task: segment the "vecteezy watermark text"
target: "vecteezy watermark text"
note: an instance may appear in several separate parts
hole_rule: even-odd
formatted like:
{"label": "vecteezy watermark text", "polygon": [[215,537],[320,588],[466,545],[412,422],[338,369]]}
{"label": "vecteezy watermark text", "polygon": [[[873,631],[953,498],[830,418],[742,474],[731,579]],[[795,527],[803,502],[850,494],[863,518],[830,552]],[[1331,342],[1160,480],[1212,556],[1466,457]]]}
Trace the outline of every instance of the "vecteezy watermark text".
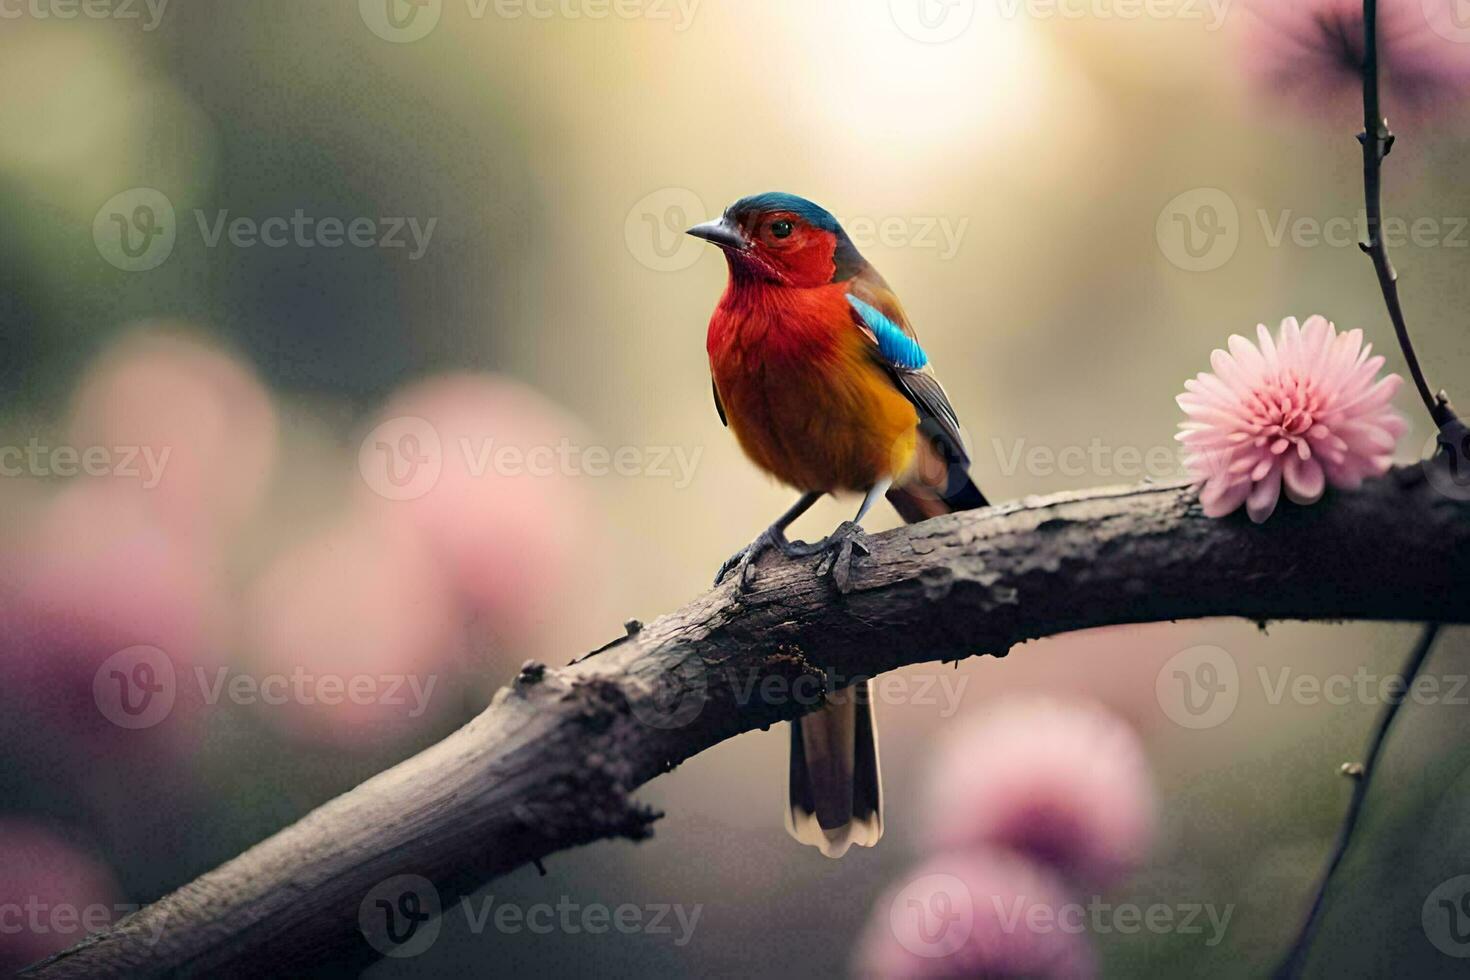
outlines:
{"label": "vecteezy watermark text", "polygon": [[297,208],[290,217],[279,216],[257,219],[245,216],[230,217],[229,210],[219,210],[211,217],[196,208],[194,215],[202,240],[207,248],[215,248],[225,239],[234,247],[245,249],[259,245],[269,248],[282,248],[293,245],[300,248],[339,248],[344,247],[398,249],[411,247],[407,257],[411,261],[417,261],[426,253],[438,220],[435,216],[423,224],[415,217],[358,217],[347,220],[332,216],[317,218]]}
{"label": "vecteezy watermark text", "polygon": [[[1219,269],[1231,260],[1250,228],[1232,196],[1220,188],[1202,187],[1183,191],[1164,205],[1156,219],[1156,240],[1162,254],[1172,264],[1187,271],[1204,272]],[[1359,209],[1354,215],[1313,216],[1286,209],[1275,211],[1257,207],[1254,218],[1267,248],[1353,248],[1368,238],[1366,210]],[[1380,237],[1389,249],[1408,247],[1428,249],[1470,249],[1470,216],[1420,216],[1410,219],[1388,214],[1380,221]]]}
{"label": "vecteezy watermark text", "polygon": [[581,904],[562,894],[556,903],[535,903],[528,905],[503,902],[497,904],[493,894],[475,902],[469,897],[461,897],[461,905],[472,933],[479,934],[489,925],[502,934],[531,933],[541,935],[556,934],[603,934],[614,931],[625,934],[670,935],[674,945],[682,948],[689,943],[703,911],[703,904],[688,906],[676,903],[622,904],[612,907],[599,903]]}
{"label": "vecteezy watermark text", "polygon": [[1222,26],[1233,0],[993,0],[1001,16],[1010,19],[1022,16],[1040,20],[1079,20],[1086,19],[1106,21],[1167,20],[1203,22],[1207,31],[1216,31]]}
{"label": "vecteezy watermark text", "polygon": [[[672,937],[673,944],[681,948],[690,944],[704,909],[703,904],[656,903],[608,905],[600,902],[580,903],[563,894],[556,902],[516,903],[499,900],[493,895],[460,898],[459,906],[470,933],[477,936],[490,929],[505,935],[530,934],[604,935],[612,932]],[[382,954],[399,959],[418,955],[432,946],[440,931],[441,897],[433,883],[418,874],[400,874],[378,883],[366,893],[359,905],[358,926],[369,943]]]}
{"label": "vecteezy watermark text", "polygon": [[[90,935],[106,931],[118,920],[139,910],[142,906],[131,903],[92,903],[81,905],[65,902],[49,902],[32,894],[23,900],[0,902],[0,936],[21,934],[73,936],[83,933]],[[141,935],[145,946],[155,946],[163,932],[168,917],[164,910],[153,920],[151,926]]]}
{"label": "vecteezy watermark text", "polygon": [[153,32],[161,23],[170,0],[0,0],[0,21],[22,19],[70,21],[80,18],[90,20],[140,21],[143,32]]}
{"label": "vecteezy watermark text", "polygon": [[730,667],[714,668],[688,658],[658,675],[650,684],[646,697],[631,698],[631,712],[640,722],[653,728],[672,729],[684,727],[698,718],[708,700],[711,681],[718,681],[741,706],[775,708],[794,705],[812,708],[827,703],[888,704],[938,708],[942,719],[956,714],[970,677],[947,669],[931,673],[909,671],[847,677],[835,671],[822,674],[807,671],[792,677],[753,669],[742,671]]}
{"label": "vecteezy watermark text", "polygon": [[1085,901],[1058,901],[1056,897],[975,892],[965,880],[950,873],[934,872],[913,877],[894,894],[889,907],[889,926],[896,941],[915,956],[939,961],[962,950],[979,927],[984,932],[1048,934],[1054,933],[1135,934],[1144,932],[1161,935],[1202,936],[1204,946],[1213,948],[1222,942],[1236,906],[1232,903],[1222,907],[1208,902],[1149,903],[1111,903],[1096,895]]}
{"label": "vecteezy watermark text", "polygon": [[1100,935],[1115,933],[1129,935],[1147,931],[1153,934],[1204,935],[1210,929],[1203,945],[1213,948],[1222,941],[1235,907],[1234,902],[1220,908],[1212,903],[1110,903],[1095,895],[1085,905],[1079,902],[1054,903],[1031,900],[1024,896],[1017,896],[1008,901],[997,895],[991,895],[993,909],[1003,931],[1010,933],[1021,931],[1044,934],[1054,932],[1077,934],[1088,932]]}
{"label": "vecteezy watermark text", "polygon": [[752,668],[742,672],[725,667],[726,681],[737,702],[743,706],[755,704],[770,706],[789,704],[816,706],[823,703],[843,703],[850,698],[855,703],[905,704],[939,708],[938,717],[949,718],[955,714],[970,679],[968,675],[952,670],[944,670],[933,673],[891,672],[876,676],[862,674],[848,679],[835,672],[822,677],[815,674],[803,674],[793,678]]}
{"label": "vecteezy watermark text", "polygon": [[[345,704],[407,709],[402,717],[417,718],[425,714],[438,680],[437,675],[344,673],[315,670],[299,665],[288,670],[259,674],[219,667],[212,672],[199,665],[191,671],[203,705],[214,706],[224,701],[243,706],[318,705],[333,707]],[[134,730],[152,727],[167,719],[177,700],[180,682],[174,662],[160,647],[139,644],[116,652],[101,664],[93,678],[93,699],[101,714],[118,727]]]}
{"label": "vecteezy watermark text", "polygon": [[439,26],[446,7],[463,6],[464,15],[471,21],[480,21],[492,16],[499,20],[541,22],[555,20],[600,22],[610,20],[672,23],[674,33],[682,33],[691,26],[701,0],[461,0],[460,4],[448,0],[358,0],[359,14],[367,28],[378,37],[392,43],[411,43],[425,38]]}
{"label": "vecteezy watermark text", "polygon": [[[1296,670],[1289,666],[1258,665],[1253,675],[1263,701],[1271,707],[1289,703],[1302,706],[1358,704],[1372,706],[1410,702],[1421,706],[1442,705],[1463,707],[1470,704],[1470,675],[1422,672],[1409,683],[1398,673],[1380,673],[1361,665],[1350,673],[1335,672],[1324,675]],[[1250,674],[1242,674],[1233,656],[1220,646],[1199,645],[1178,652],[1163,665],[1156,678],[1156,694],[1161,708],[1170,719],[1184,728],[1203,729],[1216,727],[1230,718],[1249,684]]]}
{"label": "vecteezy watermark text", "polygon": [[999,438],[992,438],[991,443],[1000,472],[1008,477],[1021,472],[1033,477],[1063,476],[1068,477],[1092,476],[1102,478],[1139,479],[1148,478],[1160,480],[1182,477],[1186,472],[1179,447],[1160,445],[1147,447],[1110,445],[1095,436],[1086,445],[1078,444],[1059,446],[1029,443],[1023,437],[1008,442]]}
{"label": "vecteezy watermark text", "polygon": [[[680,187],[666,187],[645,195],[631,207],[625,217],[624,240],[629,253],[644,267],[661,272],[676,272],[692,267],[709,248],[708,244],[685,234],[687,228],[703,220],[709,212],[702,198],[692,190]],[[953,259],[960,251],[970,225],[969,216],[924,215],[836,216],[839,223],[857,248],[864,251],[877,246],[892,249],[910,248],[931,251],[942,261]]]}
{"label": "vecteezy watermark text", "polygon": [[33,436],[24,446],[0,446],[0,477],[68,478],[83,475],[95,477],[107,476],[138,480],[143,489],[154,489],[161,481],[171,453],[171,447],[131,446],[95,446],[49,445]]}
{"label": "vecteezy watermark text", "polygon": [[362,706],[377,705],[408,708],[406,718],[418,718],[424,713],[438,680],[437,675],[420,676],[411,674],[354,674],[348,675],[310,671],[298,665],[285,674],[280,672],[261,675],[230,671],[227,667],[216,668],[212,681],[203,667],[195,667],[194,673],[205,704],[214,706],[224,699],[239,705],[263,704],[273,706],[287,704],[336,706],[346,703]]}
{"label": "vecteezy watermark text", "polygon": [[[261,217],[236,215],[226,208],[210,212],[195,208],[192,219],[204,248],[215,249],[225,245],[238,249],[267,248],[335,249],[339,248],[405,250],[409,261],[418,261],[427,252],[439,219],[434,216],[422,222],[418,217],[398,216],[315,216],[298,207],[290,214]],[[93,241],[100,255],[112,266],[132,273],[156,269],[173,253],[179,234],[179,222],[172,201],[158,189],[137,186],[113,196],[99,208],[93,223]]]}
{"label": "vecteezy watermark text", "polygon": [[[458,437],[451,445],[456,446],[464,472],[476,480],[492,475],[509,478],[605,477],[673,479],[675,489],[686,489],[692,482],[704,448],[660,445],[613,447],[579,443],[566,436],[557,442],[528,445],[498,442],[494,437]],[[359,447],[359,471],[366,484],[377,494],[392,500],[414,500],[434,490],[446,465],[446,450],[436,425],[418,416],[399,416],[384,421],[366,435]]]}

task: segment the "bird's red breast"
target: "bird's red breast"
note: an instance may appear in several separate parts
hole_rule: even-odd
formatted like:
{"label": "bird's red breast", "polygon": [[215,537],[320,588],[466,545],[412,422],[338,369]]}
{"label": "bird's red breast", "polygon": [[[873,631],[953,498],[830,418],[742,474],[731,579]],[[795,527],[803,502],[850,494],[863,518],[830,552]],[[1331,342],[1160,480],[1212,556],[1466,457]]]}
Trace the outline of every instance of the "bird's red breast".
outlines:
{"label": "bird's red breast", "polygon": [[885,477],[900,477],[911,466],[915,451],[917,412],[873,357],[871,344],[854,324],[845,281],[801,289],[733,277],[710,322],[707,343],[715,386],[732,430],[751,461],[788,485],[804,491],[864,490]]}

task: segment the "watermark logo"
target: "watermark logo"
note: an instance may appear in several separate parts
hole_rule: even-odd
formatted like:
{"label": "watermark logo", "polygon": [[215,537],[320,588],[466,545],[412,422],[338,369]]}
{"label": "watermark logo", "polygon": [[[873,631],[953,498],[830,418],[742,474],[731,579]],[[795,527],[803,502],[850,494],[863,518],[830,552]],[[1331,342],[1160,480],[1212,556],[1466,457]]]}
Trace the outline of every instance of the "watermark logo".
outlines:
{"label": "watermark logo", "polygon": [[650,727],[660,729],[674,729],[683,727],[694,721],[702,711],[707,699],[707,679],[705,669],[695,656],[689,656],[672,669],[660,672],[653,681],[646,686],[641,696],[635,696],[630,703],[631,712],[638,721]]}
{"label": "watermark logo", "polygon": [[930,44],[942,44],[956,39],[970,28],[976,13],[976,0],[888,0],[892,20],[902,33],[914,40]]}
{"label": "watermark logo", "polygon": [[[1187,271],[1212,271],[1225,265],[1234,255],[1246,230],[1234,200],[1219,188],[1197,188],[1176,196],[1161,210],[1156,223],[1156,237],[1161,251],[1172,264]],[[1273,211],[1258,207],[1253,214],[1265,247],[1273,249],[1288,247],[1303,249],[1328,248],[1350,250],[1369,238],[1367,211],[1360,208],[1356,214],[1321,217],[1284,209]],[[1378,235],[1387,248],[1470,249],[1470,217],[1421,215],[1412,219],[1387,214],[1379,224]]]}
{"label": "watermark logo", "polygon": [[177,222],[172,202],[160,191],[147,187],[136,187],[112,196],[97,212],[93,224],[93,240],[99,253],[106,262],[126,272],[148,271],[158,267],[172,254],[177,238]]}
{"label": "watermark logo", "polygon": [[1230,260],[1239,245],[1241,229],[1238,209],[1230,196],[1218,188],[1204,187],[1188,190],[1175,196],[1163,208],[1157,217],[1155,231],[1158,246],[1167,260],[1180,269],[1193,272],[1211,271],[1220,268]]}
{"label": "watermark logo", "polygon": [[93,700],[104,717],[121,728],[133,730],[149,728],[163,721],[173,709],[177,690],[177,677],[173,663],[164,651],[155,646],[139,645],[120,650],[105,660],[93,677]]}
{"label": "watermark logo", "polygon": [[437,27],[442,15],[443,0],[359,0],[358,4],[360,17],[371,32],[383,40],[393,43],[411,43],[425,37]]}
{"label": "watermark logo", "polygon": [[[191,670],[201,703],[212,707],[224,701],[242,706],[263,705],[274,707],[289,704],[332,707],[344,704],[401,708],[406,718],[417,719],[426,713],[438,680],[437,675],[389,674],[343,674],[317,672],[299,664],[291,669],[257,676],[220,666],[212,671],[198,665]],[[144,729],[162,722],[171,712],[190,672],[181,676],[166,653],[156,646],[140,645],[121,650],[106,659],[93,676],[93,696],[100,713],[112,723],[127,729]]]}
{"label": "watermark logo", "polygon": [[942,958],[951,955],[964,946],[974,929],[974,908],[973,897],[967,885],[956,876],[940,873],[921,875],[909,882],[895,896],[889,908],[889,924],[895,939],[910,953],[923,958]]}
{"label": "watermark logo", "polygon": [[1459,875],[1443,882],[1428,895],[1422,908],[1421,921],[1426,936],[1435,947],[1443,953],[1454,958],[1470,958],[1470,875]]}
{"label": "watermark logo", "polygon": [[631,207],[625,219],[624,234],[626,247],[636,260],[647,268],[660,272],[673,272],[690,268],[699,258],[707,244],[686,234],[686,230],[700,221],[706,212],[704,204],[697,194],[687,188],[670,187],[657,190],[643,197]]}
{"label": "watermark logo", "polygon": [[1315,674],[1296,670],[1289,666],[1256,665],[1252,682],[1240,676],[1234,659],[1223,648],[1199,645],[1179,652],[1164,665],[1156,679],[1157,698],[1167,717],[1183,727],[1195,729],[1216,727],[1230,718],[1247,688],[1254,690],[1258,684],[1263,704],[1273,707],[1289,704],[1303,706],[1390,705],[1408,701],[1420,706],[1470,707],[1470,674],[1419,673],[1411,682],[1399,673],[1382,674],[1360,665],[1350,673]]}
{"label": "watermark logo", "polygon": [[1156,697],[1164,713],[1179,726],[1192,729],[1212,728],[1224,723],[1233,714],[1240,696],[1240,682],[1238,669],[1233,657],[1220,646],[1198,645],[1178,652],[1163,665],[1156,677]]}
{"label": "watermark logo", "polygon": [[425,419],[413,416],[391,418],[377,426],[365,437],[360,446],[358,461],[360,474],[369,488],[384,498],[397,501],[417,499],[430,492],[438,484],[443,468],[442,444],[437,429]]}
{"label": "watermark logo", "polygon": [[403,874],[386,879],[372,888],[360,903],[358,920],[360,930],[371,946],[386,957],[407,958],[419,955],[431,947],[438,937],[442,923],[440,919],[441,901],[438,891],[429,880],[419,875]]}
{"label": "watermark logo", "polygon": [[[295,247],[305,249],[372,248],[405,250],[411,263],[426,255],[439,219],[395,216],[342,218],[333,216],[317,217],[298,208],[291,214],[258,218],[232,215],[228,209],[215,211],[212,215],[200,208],[191,212],[203,247],[210,250],[226,245],[237,249]],[[127,272],[146,272],[158,267],[172,254],[180,234],[173,202],[154,188],[138,187],[117,194],[101,207],[93,220],[93,238],[99,254],[112,265]]]}

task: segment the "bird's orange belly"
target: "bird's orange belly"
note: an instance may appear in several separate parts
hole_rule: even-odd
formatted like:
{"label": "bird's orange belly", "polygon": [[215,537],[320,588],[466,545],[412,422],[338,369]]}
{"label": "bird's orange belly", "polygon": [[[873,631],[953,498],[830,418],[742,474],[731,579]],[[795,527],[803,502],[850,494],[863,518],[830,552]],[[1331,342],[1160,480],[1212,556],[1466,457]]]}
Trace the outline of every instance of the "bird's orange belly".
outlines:
{"label": "bird's orange belly", "polygon": [[886,477],[901,479],[914,463],[917,417],[914,407],[885,373],[860,354],[850,359],[768,364],[738,372],[715,372],[715,380],[730,426],[744,450],[754,463],[791,487],[807,492],[864,491]]}

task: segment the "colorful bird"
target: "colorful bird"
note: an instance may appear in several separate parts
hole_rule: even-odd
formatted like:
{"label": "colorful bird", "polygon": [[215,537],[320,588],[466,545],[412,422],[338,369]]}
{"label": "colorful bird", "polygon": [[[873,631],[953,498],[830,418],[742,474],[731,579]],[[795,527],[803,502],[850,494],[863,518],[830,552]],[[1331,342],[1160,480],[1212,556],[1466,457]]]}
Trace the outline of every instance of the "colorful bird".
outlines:
{"label": "colorful bird", "polygon": [[[817,566],[845,593],[851,585],[853,556],[868,553],[860,522],[879,497],[886,496],[907,523],[988,504],[968,475],[969,464],[958,419],[894,293],[827,210],[794,194],[766,193],[738,200],[718,219],[691,228],[688,233],[721,247],[729,267],[729,281],[710,321],[707,340],[717,410],[753,463],[803,494],[790,509],[720,568],[716,583],[740,567],[739,589],[750,588],[761,553],[774,548],[789,557],[822,556]],[[882,807],[875,725],[867,681],[829,696],[829,705],[793,724],[787,827],[792,836],[832,857],[841,857],[851,845],[872,846],[882,835]],[[814,544],[786,539],[786,528],[826,493],[863,493],[856,516]]]}

